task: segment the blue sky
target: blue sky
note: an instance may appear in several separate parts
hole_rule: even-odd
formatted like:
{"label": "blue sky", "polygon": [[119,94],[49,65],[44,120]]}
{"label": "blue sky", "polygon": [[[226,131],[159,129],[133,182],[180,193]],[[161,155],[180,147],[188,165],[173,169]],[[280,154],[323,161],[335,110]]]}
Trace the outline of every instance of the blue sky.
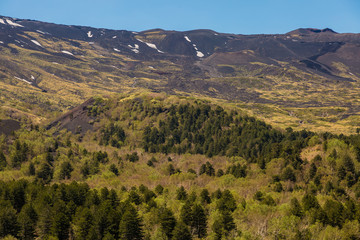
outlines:
{"label": "blue sky", "polygon": [[284,33],[301,27],[324,28],[328,27],[338,32],[351,32],[360,33],[360,0],[221,0],[184,0],[178,1],[164,0],[61,0],[0,0],[0,15],[72,25],[80,25],[113,29],[123,29],[137,31],[158,28],[182,31],[196,29],[210,29],[220,32],[243,34],[268,33]]}

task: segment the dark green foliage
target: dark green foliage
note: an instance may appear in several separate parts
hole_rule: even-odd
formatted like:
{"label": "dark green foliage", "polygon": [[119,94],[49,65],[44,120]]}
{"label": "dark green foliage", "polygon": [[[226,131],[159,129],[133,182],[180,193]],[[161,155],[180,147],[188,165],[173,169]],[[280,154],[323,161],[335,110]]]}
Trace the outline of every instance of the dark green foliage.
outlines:
{"label": "dark green foliage", "polygon": [[111,164],[109,168],[109,170],[115,174],[117,177],[119,175],[119,171],[115,164]]}
{"label": "dark green foliage", "polygon": [[204,209],[200,205],[196,204],[192,207],[191,217],[192,215],[191,223],[190,225],[194,232],[195,236],[199,237],[197,238],[202,238],[206,237],[207,233],[207,220]]}
{"label": "dark green foliage", "polygon": [[188,199],[182,207],[180,211],[180,220],[185,223],[185,224],[190,225],[192,220],[192,204]]}
{"label": "dark green foliage", "polygon": [[215,176],[215,170],[210,162],[207,161],[206,163],[201,165],[199,172],[199,175],[205,174],[209,176]]}
{"label": "dark green foliage", "polygon": [[70,162],[68,161],[66,161],[62,163],[60,167],[60,179],[70,179],[71,177],[71,172],[74,170]]}
{"label": "dark green foliage", "polygon": [[107,152],[104,152],[100,151],[98,152],[94,152],[93,155],[93,160],[98,163],[107,163],[109,161]]}
{"label": "dark green foliage", "polygon": [[221,195],[220,199],[218,200],[216,205],[217,207],[220,211],[224,211],[228,210],[232,212],[235,211],[236,207],[236,202],[233,196],[229,190],[224,190],[224,191]]}
{"label": "dark green foliage", "polygon": [[290,212],[291,214],[296,216],[298,217],[302,217],[303,215],[302,207],[301,206],[297,198],[292,198],[290,204]]}
{"label": "dark green foliage", "polygon": [[40,168],[36,174],[37,178],[41,179],[44,183],[50,183],[51,179],[52,181],[53,174],[53,170],[49,164],[47,163],[43,163],[40,167]]}
{"label": "dark green foliage", "polygon": [[217,173],[216,174],[217,177],[220,177],[224,175],[224,171],[222,169],[218,169]]}
{"label": "dark green foliage", "polygon": [[178,200],[186,200],[187,198],[187,193],[183,186],[181,186],[181,187],[177,189],[177,193],[176,198]]}
{"label": "dark green foliage", "polygon": [[135,190],[131,190],[129,194],[129,201],[137,205],[141,204],[142,200],[140,196]]}
{"label": "dark green foliage", "polygon": [[276,182],[274,186],[274,191],[277,192],[282,192],[283,191],[283,187],[281,183],[280,182]]}
{"label": "dark green foliage", "polygon": [[122,127],[119,126],[113,123],[110,123],[110,124],[106,126],[102,129],[101,130],[100,145],[110,145],[114,147],[120,148],[125,140],[126,136],[125,132]]}
{"label": "dark green foliage", "polygon": [[319,208],[320,206],[318,202],[316,197],[311,193],[307,193],[307,195],[306,193],[302,199],[302,203],[304,211],[307,211],[311,209],[312,208]]}
{"label": "dark green foliage", "polygon": [[139,156],[138,156],[137,152],[133,152],[132,154],[126,154],[126,155],[125,159],[131,162],[137,162],[139,160]]}
{"label": "dark green foliage", "polygon": [[313,163],[311,163],[309,171],[309,175],[310,179],[313,179],[315,177],[317,170],[317,168],[315,164]]}
{"label": "dark green foliage", "polygon": [[232,216],[230,211],[223,211],[221,214],[220,218],[215,220],[214,225],[213,223],[212,229],[215,234],[215,239],[217,240],[226,239],[229,235],[232,230],[236,229],[236,227]]}
{"label": "dark green foliage", "polygon": [[172,237],[173,231],[175,227],[176,223],[176,220],[171,210],[167,208],[162,208],[160,211],[159,219],[161,228],[163,231],[167,236],[170,240]]}
{"label": "dark green foliage", "polygon": [[0,171],[4,170],[7,165],[7,161],[5,156],[3,152],[0,150]]}
{"label": "dark green foliage", "polygon": [[154,164],[152,160],[148,160],[147,165],[150,167],[154,167]]}
{"label": "dark green foliage", "polygon": [[19,226],[17,220],[16,214],[16,210],[9,204],[5,202],[0,202],[0,238],[2,238],[8,235],[11,235],[15,237],[17,236],[19,230]]}
{"label": "dark green foliage", "polygon": [[323,209],[326,215],[326,220],[329,225],[336,227],[334,226],[342,227],[343,223],[345,222],[344,215],[344,208],[342,204],[340,202],[328,199],[325,203]]}
{"label": "dark green foliage", "polygon": [[36,225],[38,218],[38,216],[35,210],[31,204],[25,204],[18,216],[18,224],[19,222],[20,231],[19,236],[23,239],[34,239],[36,235]]}
{"label": "dark green foliage", "polygon": [[294,182],[296,181],[296,177],[294,171],[291,167],[287,167],[283,170],[282,175],[282,180],[286,180],[284,181],[288,180]]}
{"label": "dark green foliage", "polygon": [[349,155],[345,155],[342,160],[343,164],[344,167],[346,171],[353,173],[355,173],[355,170],[354,163],[350,156]]}
{"label": "dark green foliage", "polygon": [[28,174],[31,176],[34,176],[36,174],[35,165],[31,162],[30,162],[28,170]]}
{"label": "dark green foliage", "polygon": [[[210,105],[198,103],[192,105],[188,104],[169,107],[166,119],[159,121],[158,126],[147,126],[143,132],[143,144],[145,151],[154,152],[161,152],[165,153],[172,152],[180,154],[187,152],[201,154],[205,154],[208,158],[216,155],[239,156],[253,162],[258,162],[264,169],[267,162],[274,158],[283,157],[288,159],[294,163],[294,167],[298,168],[302,161],[299,157],[300,149],[306,146],[307,139],[314,134],[306,131],[296,132],[293,131],[284,133],[273,129],[268,125],[251,117],[241,116],[234,112],[230,113],[218,106],[214,110]],[[160,113],[166,111],[166,109],[161,109]],[[206,172],[201,170],[202,173]]]}
{"label": "dark green foliage", "polygon": [[13,168],[18,168],[23,162],[27,161],[29,149],[27,144],[25,143],[26,142],[22,143],[18,140],[16,140],[13,145],[13,149],[10,155],[10,159],[11,165]]}
{"label": "dark green foliage", "polygon": [[210,204],[211,202],[211,200],[209,192],[207,189],[203,189],[200,194],[200,199],[201,203],[206,204]]}
{"label": "dark green foliage", "polygon": [[155,188],[155,192],[160,195],[162,194],[164,189],[161,185],[157,185]]}
{"label": "dark green foliage", "polygon": [[235,177],[238,178],[242,178],[246,177],[246,165],[242,166],[238,163],[238,164],[233,165],[229,167],[228,168],[226,172],[226,174],[231,174]]}
{"label": "dark green foliage", "polygon": [[92,214],[88,208],[81,207],[76,210],[76,213],[73,222],[74,228],[73,226],[75,238],[77,239],[86,240],[89,235],[90,230],[93,226],[93,222],[94,220]]}
{"label": "dark green foliage", "polygon": [[188,227],[184,222],[181,221],[177,223],[172,234],[173,236],[172,240],[191,240],[192,238],[191,234]]}
{"label": "dark green foliage", "polygon": [[119,235],[120,239],[133,240],[138,240],[143,239],[144,235],[142,229],[142,221],[137,212],[135,208],[130,204],[128,205],[119,225]]}

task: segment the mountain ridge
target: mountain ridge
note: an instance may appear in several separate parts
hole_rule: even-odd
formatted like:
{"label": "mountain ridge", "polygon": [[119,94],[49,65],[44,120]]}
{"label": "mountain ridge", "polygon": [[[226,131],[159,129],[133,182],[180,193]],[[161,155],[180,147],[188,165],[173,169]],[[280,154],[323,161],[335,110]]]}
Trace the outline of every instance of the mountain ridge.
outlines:
{"label": "mountain ridge", "polygon": [[[206,97],[238,103],[251,111],[255,104],[264,104],[268,107],[279,107],[285,112],[292,112],[296,109],[306,112],[309,106],[324,109],[325,115],[334,111],[328,108],[340,107],[342,110],[324,121],[340,121],[343,109],[347,116],[355,116],[359,114],[360,107],[351,100],[358,95],[360,76],[360,34],[335,33],[332,29],[300,29],[283,34],[263,34],[249,35],[220,33],[204,29],[181,32],[155,29],[138,32],[68,25],[61,25],[31,20],[26,20],[0,16],[0,88],[5,96],[0,100],[3,105],[25,112],[30,112],[28,104],[34,105],[40,117],[46,118],[75,107],[94,95],[103,95],[141,90],[163,92],[170,94],[191,95]],[[295,122],[311,122],[312,120],[301,113]],[[337,89],[342,89],[347,92],[341,95]],[[5,109],[2,115],[9,116]]]}

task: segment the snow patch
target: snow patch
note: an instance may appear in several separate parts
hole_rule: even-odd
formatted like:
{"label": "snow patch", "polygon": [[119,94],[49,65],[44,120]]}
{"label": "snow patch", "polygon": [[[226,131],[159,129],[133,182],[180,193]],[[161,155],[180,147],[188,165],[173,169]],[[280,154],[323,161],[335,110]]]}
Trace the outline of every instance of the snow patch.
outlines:
{"label": "snow patch", "polygon": [[114,51],[119,52],[121,51],[116,48],[114,48]]}
{"label": "snow patch", "polygon": [[4,44],[4,42],[2,41],[0,41],[0,44]]}
{"label": "snow patch", "polygon": [[89,42],[90,45],[94,44],[94,42]]}
{"label": "snow patch", "polygon": [[28,84],[32,84],[32,82],[26,80],[15,76],[14,78],[15,78]]}
{"label": "snow patch", "polygon": [[19,24],[15,23],[8,19],[6,19],[6,22],[10,25],[16,27],[25,27]]}
{"label": "snow patch", "polygon": [[0,18],[0,23],[2,24],[6,24],[4,20]]}
{"label": "snow patch", "polygon": [[198,51],[197,52],[197,56],[201,58],[205,56],[204,55],[202,52]]}
{"label": "snow patch", "polygon": [[134,34],[139,34],[136,32],[131,32]]}
{"label": "snow patch", "polygon": [[35,80],[35,78],[32,74],[31,76],[31,79],[34,80]]}
{"label": "snow patch", "polygon": [[93,35],[91,31],[89,31],[88,30],[87,35],[89,38],[93,37]]}
{"label": "snow patch", "polygon": [[142,41],[143,40],[136,39],[139,41],[146,44],[147,46],[156,50],[160,53],[164,53],[164,52],[159,50],[155,44]]}
{"label": "snow patch", "polygon": [[128,45],[131,49],[133,52],[138,53],[139,53],[139,45],[138,44],[134,44],[134,47],[130,45]]}
{"label": "snow patch", "polygon": [[213,34],[216,36],[219,34],[215,33]]}
{"label": "snow patch", "polygon": [[148,66],[148,68],[153,69],[155,68],[152,66]]}
{"label": "snow patch", "polygon": [[111,37],[114,39],[118,37],[116,36]]}
{"label": "snow patch", "polygon": [[183,37],[187,40],[185,41],[187,41],[191,43],[191,40],[186,36]]}
{"label": "snow patch", "polygon": [[349,72],[350,75],[355,76],[353,73]]}
{"label": "snow patch", "polygon": [[35,30],[38,32],[42,34],[47,34],[44,32],[39,30]]}
{"label": "snow patch", "polygon": [[205,56],[202,52],[199,51],[196,45],[197,44],[192,44],[195,50],[196,50],[196,54],[198,58],[199,56],[201,58]]}
{"label": "snow patch", "polygon": [[56,62],[52,62],[52,63],[58,65],[56,64],[60,64]]}
{"label": "snow patch", "polygon": [[74,56],[71,52],[67,51],[64,51],[63,49],[62,53],[63,53]]}
{"label": "snow patch", "polygon": [[35,40],[31,40],[33,43],[41,47],[43,46],[39,43],[39,42]]}

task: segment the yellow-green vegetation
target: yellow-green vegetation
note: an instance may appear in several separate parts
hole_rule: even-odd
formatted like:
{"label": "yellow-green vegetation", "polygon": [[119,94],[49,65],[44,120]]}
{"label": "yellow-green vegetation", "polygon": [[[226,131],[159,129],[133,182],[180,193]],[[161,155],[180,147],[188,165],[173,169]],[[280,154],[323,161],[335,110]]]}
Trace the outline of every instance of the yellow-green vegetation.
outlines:
{"label": "yellow-green vegetation", "polygon": [[92,130],[85,132],[70,132],[65,129],[54,128],[46,130],[40,125],[25,125],[12,135],[0,137],[0,220],[8,224],[6,228],[0,228],[0,237],[74,239],[262,239],[324,239],[328,238],[347,239],[356,239],[360,237],[359,224],[360,215],[358,199],[360,195],[359,175],[360,169],[360,135],[335,135],[328,132],[323,133],[278,129],[238,111],[236,106],[224,102],[219,105],[212,102],[195,98],[170,96],[154,93],[139,93],[131,95],[123,94],[106,98],[98,98],[86,107],[86,116],[92,118]]}

